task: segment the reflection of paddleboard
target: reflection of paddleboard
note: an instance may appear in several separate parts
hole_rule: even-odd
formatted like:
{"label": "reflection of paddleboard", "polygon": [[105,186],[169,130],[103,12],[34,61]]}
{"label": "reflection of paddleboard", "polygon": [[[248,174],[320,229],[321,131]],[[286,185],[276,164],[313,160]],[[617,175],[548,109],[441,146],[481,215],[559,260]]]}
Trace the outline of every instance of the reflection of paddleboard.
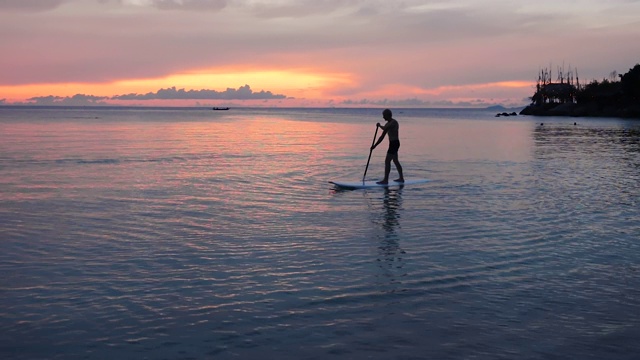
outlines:
{"label": "reflection of paddleboard", "polygon": [[410,180],[407,180],[403,183],[399,182],[391,181],[387,184],[377,184],[376,181],[359,181],[355,182],[339,181],[329,181],[329,183],[333,184],[337,187],[345,189],[359,189],[381,187],[404,186],[429,182],[431,180],[425,179],[414,179]]}

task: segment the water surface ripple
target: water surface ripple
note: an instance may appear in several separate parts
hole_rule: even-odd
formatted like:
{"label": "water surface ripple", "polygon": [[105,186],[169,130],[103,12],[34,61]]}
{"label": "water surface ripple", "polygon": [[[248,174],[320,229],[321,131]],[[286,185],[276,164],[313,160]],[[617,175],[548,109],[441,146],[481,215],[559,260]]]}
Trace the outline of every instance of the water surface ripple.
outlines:
{"label": "water surface ripple", "polygon": [[[635,359],[640,350],[636,337],[640,332],[640,195],[640,128],[637,123],[614,119],[586,119],[573,126],[574,119],[546,118],[543,127],[534,118],[496,119],[483,110],[404,110],[395,114],[401,124],[401,160],[408,178],[430,178],[430,183],[399,188],[349,191],[334,190],[327,180],[360,180],[379,113],[378,109],[239,109],[223,113],[192,109],[0,109],[0,356],[9,359],[326,359]],[[374,180],[382,175],[384,150],[374,150],[367,177]]]}

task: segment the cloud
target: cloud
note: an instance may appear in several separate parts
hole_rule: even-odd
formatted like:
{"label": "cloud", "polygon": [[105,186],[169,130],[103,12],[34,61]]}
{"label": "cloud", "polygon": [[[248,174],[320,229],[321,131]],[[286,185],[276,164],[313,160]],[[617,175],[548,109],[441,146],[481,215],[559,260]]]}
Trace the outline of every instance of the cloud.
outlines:
{"label": "cloud", "polygon": [[[163,10],[183,10],[206,11],[217,11],[227,7],[228,1],[226,0],[117,0],[123,5],[146,6],[154,7]],[[101,0],[101,2],[107,2],[107,0]]]}
{"label": "cloud", "polygon": [[448,107],[452,108],[457,107],[463,108],[470,107],[484,107],[494,105],[496,105],[496,102],[488,102],[483,99],[479,99],[472,101],[460,101],[442,100],[430,101],[413,98],[409,98],[407,99],[403,99],[391,100],[387,99],[379,100],[370,100],[366,99],[358,100],[345,100],[339,103],[345,106],[362,106],[385,107],[398,107],[419,108],[442,107]]}
{"label": "cloud", "polygon": [[117,95],[110,98],[113,100],[157,100],[155,99],[168,100],[184,99],[195,100],[251,100],[274,99],[286,99],[286,95],[274,94],[270,91],[266,91],[262,90],[258,92],[253,92],[248,84],[237,89],[228,88],[224,91],[206,90],[193,90],[177,89],[173,87],[165,89],[161,89],[156,92],[151,92],[144,94],[135,94]]}
{"label": "cloud", "polygon": [[367,6],[365,1],[359,0],[352,0],[348,1],[342,0],[326,0],[322,1],[314,0],[298,0],[294,1],[251,1],[244,5],[246,9],[258,18],[298,18],[308,17],[316,15],[327,16],[333,14],[337,14],[341,15],[348,14],[366,13],[367,11],[363,9],[361,4]]}
{"label": "cloud", "polygon": [[29,105],[56,105],[77,106],[100,105],[109,105],[103,100],[108,100],[108,97],[95,96],[91,95],[77,94],[71,97],[63,97],[51,95],[47,96],[38,97],[34,97],[27,99]]}
{"label": "cloud", "polygon": [[51,10],[56,8],[69,0],[4,0],[0,0],[0,11],[10,11],[31,12],[35,12],[46,11]]}
{"label": "cloud", "polygon": [[[151,92],[144,94],[130,94],[110,96],[100,96],[80,94],[64,97],[53,95],[28,98],[26,103],[14,103],[21,105],[42,105],[83,106],[110,105],[109,100],[207,100],[257,100],[294,99],[281,94],[274,94],[270,91],[264,91],[254,92],[249,85],[245,85],[238,88],[239,89],[228,88],[224,91],[206,90],[189,90],[172,88],[161,89],[156,92]],[[1,99],[0,104],[5,104],[7,99]]]}

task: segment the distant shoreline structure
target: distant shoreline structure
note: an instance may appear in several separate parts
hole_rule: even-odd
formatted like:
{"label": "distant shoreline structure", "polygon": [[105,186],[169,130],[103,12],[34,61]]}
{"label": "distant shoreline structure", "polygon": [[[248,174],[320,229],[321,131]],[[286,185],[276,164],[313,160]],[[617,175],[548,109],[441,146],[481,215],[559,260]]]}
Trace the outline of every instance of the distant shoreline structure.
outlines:
{"label": "distant shoreline structure", "polygon": [[535,94],[531,97],[532,103],[521,111],[519,115],[548,116],[596,117],[640,118],[640,63],[625,74],[619,76],[615,71],[610,74],[609,79],[604,79],[600,82],[594,80],[590,83],[585,85],[579,82],[577,70],[570,70],[565,73],[563,69],[558,69],[558,78],[556,82],[551,81],[551,71],[544,69],[539,73]]}

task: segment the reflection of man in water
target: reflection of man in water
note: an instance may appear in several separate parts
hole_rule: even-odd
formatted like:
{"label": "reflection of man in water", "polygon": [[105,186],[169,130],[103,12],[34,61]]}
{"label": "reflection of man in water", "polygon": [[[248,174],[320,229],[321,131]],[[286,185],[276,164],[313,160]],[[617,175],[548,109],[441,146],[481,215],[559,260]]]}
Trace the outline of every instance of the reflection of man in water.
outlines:
{"label": "reflection of man in water", "polygon": [[399,135],[399,124],[396,120],[392,118],[392,111],[386,108],[383,112],[383,118],[387,123],[383,126],[378,122],[376,126],[383,129],[383,131],[377,142],[370,148],[372,150],[379,145],[387,134],[389,135],[389,146],[385,160],[385,175],[383,180],[376,182],[379,184],[388,184],[388,180],[391,167],[391,162],[392,160],[399,174],[399,178],[393,181],[400,182],[404,182],[402,167],[398,159],[398,151],[400,146]]}
{"label": "reflection of man in water", "polygon": [[400,245],[400,239],[397,230],[400,226],[400,216],[399,211],[401,208],[401,189],[393,189],[385,188],[385,192],[383,200],[383,212],[380,214],[381,226],[384,231],[379,237],[380,242],[378,246],[378,265],[382,272],[379,277],[381,289],[382,292],[389,293],[400,291],[402,285],[401,278],[405,273],[403,269],[404,265],[403,254],[406,254]]}
{"label": "reflection of man in water", "polygon": [[385,251],[385,257],[395,255],[395,250],[399,249],[397,229],[400,227],[400,216],[399,211],[401,208],[401,196],[402,186],[398,189],[393,189],[385,188],[385,192],[382,205],[383,205],[382,212],[379,216],[377,223],[381,226],[385,233],[379,238],[382,242],[380,249],[393,251]]}
{"label": "reflection of man in water", "polygon": [[383,202],[385,211],[383,215],[383,219],[384,221],[382,225],[388,235],[395,233],[396,226],[399,226],[399,216],[398,212],[400,205],[400,190],[395,190],[393,191],[388,188],[385,188],[385,196]]}

